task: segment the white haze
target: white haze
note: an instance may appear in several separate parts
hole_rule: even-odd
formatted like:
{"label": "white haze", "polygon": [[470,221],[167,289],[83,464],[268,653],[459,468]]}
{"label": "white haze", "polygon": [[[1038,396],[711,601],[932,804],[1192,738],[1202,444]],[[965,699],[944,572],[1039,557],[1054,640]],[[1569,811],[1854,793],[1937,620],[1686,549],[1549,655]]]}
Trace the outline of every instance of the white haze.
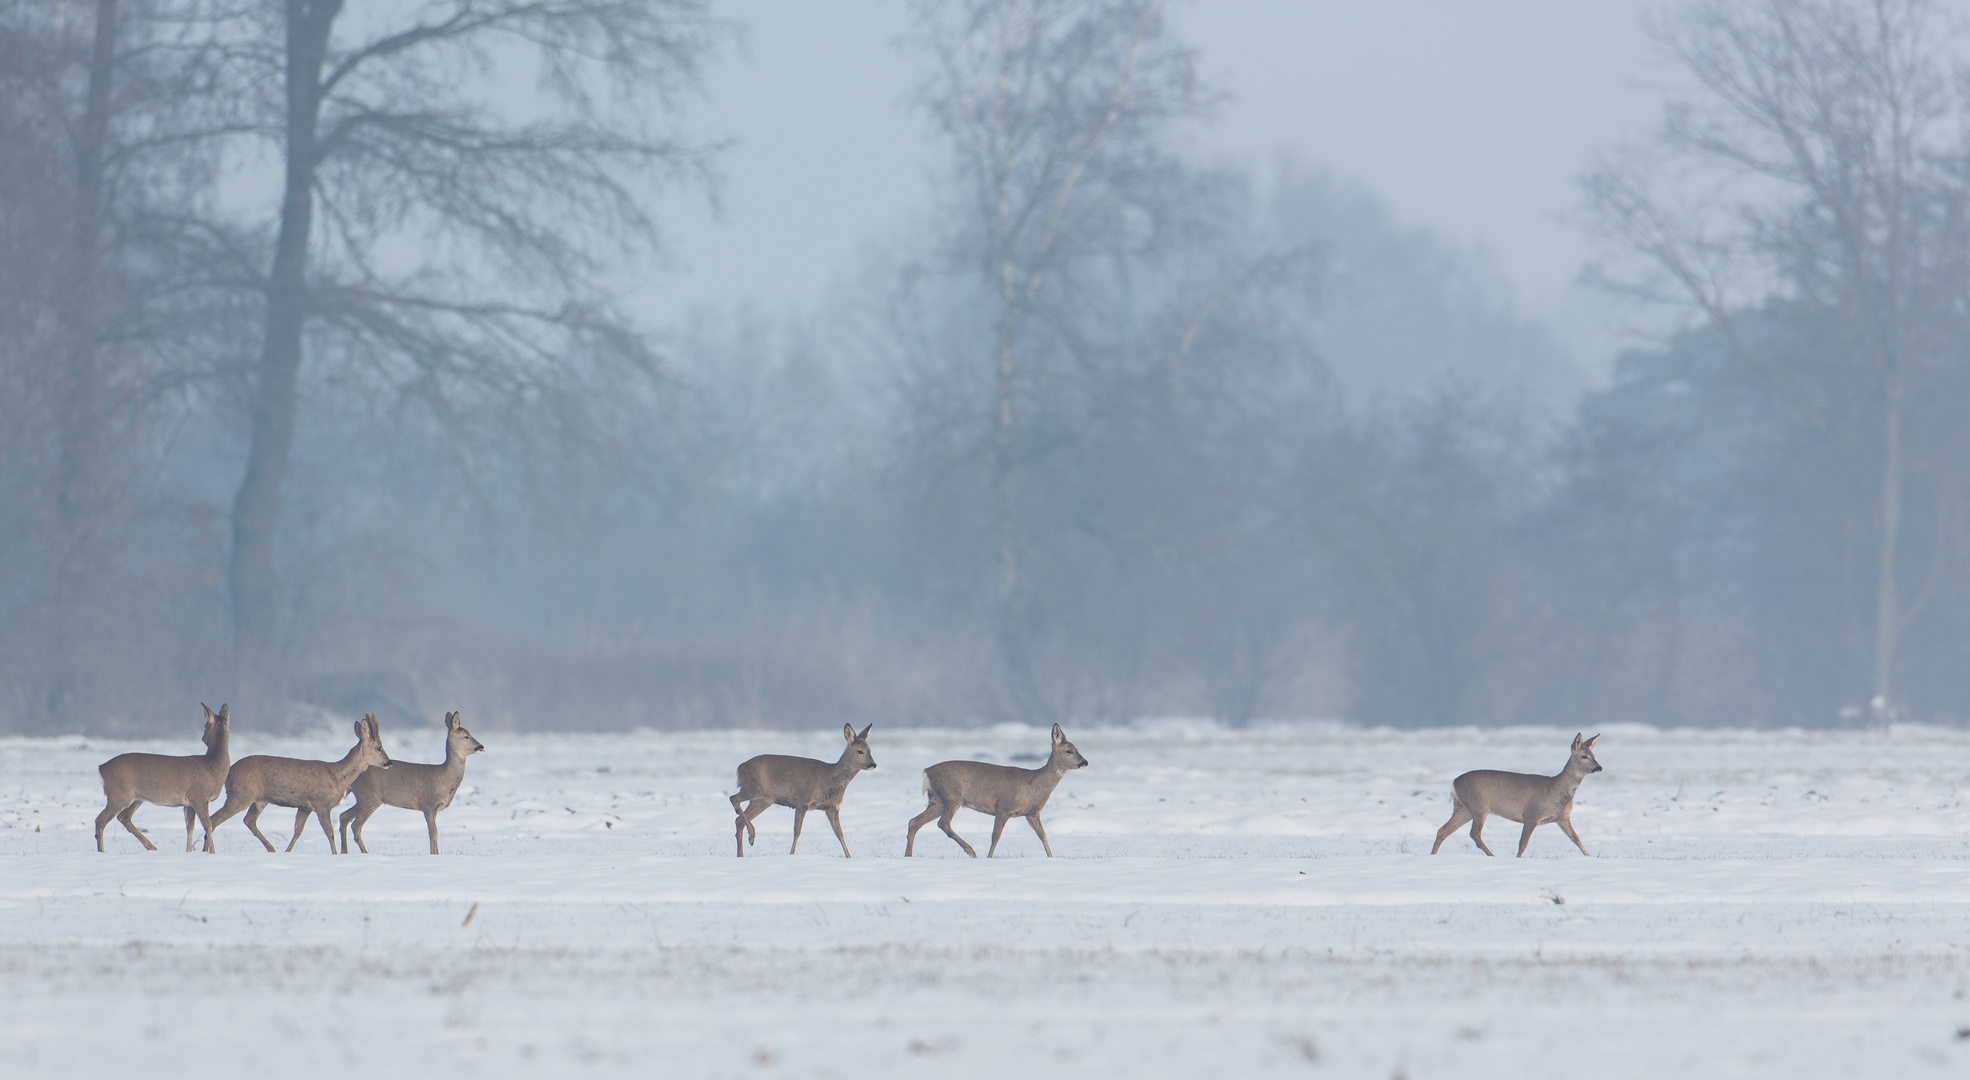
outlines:
{"label": "white haze", "polygon": [[[1229,96],[1208,130],[1196,131],[1195,153],[1267,174],[1281,159],[1365,187],[1406,228],[1426,231],[1499,276],[1517,313],[1542,322],[1589,375],[1601,375],[1631,328],[1634,314],[1577,283],[1595,248],[1577,225],[1578,175],[1598,151],[1654,125],[1671,74],[1655,59],[1641,21],[1648,4],[1520,0],[1479,5],[1433,0],[1385,4],[1304,3],[1293,0],[1217,0],[1176,6],[1174,30],[1200,52],[1202,74]],[[913,229],[927,209],[936,151],[908,101],[919,65],[898,46],[908,12],[895,0],[854,0],[818,5],[791,0],[735,0],[720,9],[745,27],[745,42],[732,62],[713,65],[696,121],[735,140],[722,162],[721,213],[714,219],[695,198],[678,197],[664,223],[672,245],[668,264],[637,282],[634,302],[651,324],[673,323],[696,306],[751,301],[773,316],[809,312],[826,303],[829,287],[853,272],[865,248]]]}

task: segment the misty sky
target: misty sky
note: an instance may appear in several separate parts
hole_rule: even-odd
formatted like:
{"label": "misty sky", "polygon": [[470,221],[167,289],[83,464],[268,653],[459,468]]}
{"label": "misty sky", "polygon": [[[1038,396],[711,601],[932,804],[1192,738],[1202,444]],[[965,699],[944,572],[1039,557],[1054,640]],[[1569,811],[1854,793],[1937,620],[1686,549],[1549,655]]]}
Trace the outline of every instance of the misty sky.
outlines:
{"label": "misty sky", "polygon": [[[1583,299],[1571,284],[1593,248],[1565,219],[1578,210],[1576,179],[1597,151],[1647,132],[1660,111],[1660,89],[1672,76],[1654,59],[1639,20],[1649,5],[1633,0],[1390,0],[1213,0],[1174,5],[1179,34],[1201,50],[1205,76],[1233,97],[1198,147],[1212,156],[1262,167],[1283,155],[1362,182],[1389,203],[1402,220],[1490,252],[1511,280],[1526,314],[1547,320],[1579,352],[1604,352],[1612,326],[1607,304]],[[752,299],[772,314],[812,307],[835,279],[851,271],[864,243],[897,235],[926,207],[927,176],[936,159],[923,122],[907,105],[917,62],[898,48],[906,11],[900,0],[726,0],[718,10],[748,26],[744,50],[715,64],[693,124],[737,140],[724,159],[723,220],[712,220],[701,201],[670,200],[665,217],[674,265],[648,281],[646,320],[665,321],[696,305]],[[1592,367],[1606,357],[1581,356]]]}

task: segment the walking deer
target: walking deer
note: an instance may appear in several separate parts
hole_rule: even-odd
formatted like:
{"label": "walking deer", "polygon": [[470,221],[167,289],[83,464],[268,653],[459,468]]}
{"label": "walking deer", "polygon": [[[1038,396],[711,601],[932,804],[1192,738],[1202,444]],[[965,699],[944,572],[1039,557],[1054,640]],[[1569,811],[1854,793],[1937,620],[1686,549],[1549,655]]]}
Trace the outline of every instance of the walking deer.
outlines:
{"label": "walking deer", "polygon": [[298,809],[294,830],[287,851],[295,850],[310,812],[316,815],[334,853],[337,842],[327,814],[339,804],[361,772],[370,767],[390,768],[391,761],[382,744],[375,714],[369,714],[354,723],[358,743],[339,761],[332,762],[261,755],[249,756],[233,764],[226,779],[226,803],[211,819],[207,835],[226,820],[243,811],[245,825],[270,853],[276,848],[256,827],[260,814],[268,804]]}
{"label": "walking deer", "polygon": [[204,851],[214,852],[210,831],[209,804],[220,796],[229,770],[229,705],[223,704],[217,715],[202,704],[206,717],[202,737],[207,753],[194,756],[171,756],[143,753],[123,753],[98,766],[108,803],[95,822],[95,837],[99,853],[104,851],[104,830],[112,817],[121,822],[148,850],[158,850],[145,834],[134,825],[134,809],[146,802],[161,806],[184,807],[187,853],[193,850],[194,821],[206,826]]}
{"label": "walking deer", "polygon": [[1485,770],[1470,771],[1457,777],[1453,783],[1453,813],[1449,821],[1438,831],[1432,854],[1466,821],[1471,821],[1470,837],[1487,856],[1495,855],[1480,836],[1487,817],[1493,814],[1523,825],[1517,856],[1522,857],[1537,826],[1555,822],[1585,855],[1590,855],[1571,824],[1570,815],[1577,789],[1585,776],[1602,770],[1591,750],[1600,735],[1584,740],[1576,733],[1566,767],[1556,776]]}
{"label": "walking deer", "polygon": [[461,782],[469,756],[486,750],[462,725],[457,712],[449,712],[444,719],[447,732],[445,762],[438,764],[393,761],[387,769],[373,767],[364,771],[351,786],[357,804],[340,815],[341,853],[349,853],[348,839],[352,824],[357,847],[366,854],[362,833],[363,825],[382,804],[421,811],[426,819],[432,856],[439,854],[437,814],[449,806]]}
{"label": "walking deer", "polygon": [[994,816],[994,827],[987,857],[993,857],[1007,821],[1016,816],[1025,818],[1041,840],[1048,858],[1053,856],[1039,815],[1066,771],[1085,767],[1089,764],[1056,723],[1052,729],[1052,749],[1048,764],[1034,770],[974,761],[946,761],[924,770],[923,789],[929,800],[926,809],[910,821],[905,857],[913,855],[914,838],[921,827],[936,817],[940,828],[974,859],[977,852],[952,829],[952,819],[959,808],[968,808]]}
{"label": "walking deer", "polygon": [[752,820],[774,805],[790,806],[795,812],[792,855],[796,849],[806,812],[818,809],[825,813],[843,849],[844,857],[851,857],[839,819],[839,807],[849,783],[863,770],[876,768],[867,740],[872,723],[857,734],[849,724],[843,730],[847,744],[839,760],[832,764],[814,759],[782,755],[756,755],[737,768],[738,792],[729,797],[736,814],[735,840],[739,857],[743,857],[745,846],[757,840]]}

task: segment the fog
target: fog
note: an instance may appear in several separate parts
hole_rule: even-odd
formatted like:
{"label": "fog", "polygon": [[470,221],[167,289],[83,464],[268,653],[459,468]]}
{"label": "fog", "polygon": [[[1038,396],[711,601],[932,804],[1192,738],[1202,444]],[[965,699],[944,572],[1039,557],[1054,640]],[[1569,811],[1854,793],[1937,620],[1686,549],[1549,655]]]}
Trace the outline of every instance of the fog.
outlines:
{"label": "fog", "polygon": [[[1200,161],[1232,163],[1265,179],[1279,159],[1330,172],[1366,187],[1400,222],[1494,262],[1518,309],[1546,323],[1594,374],[1601,374],[1641,319],[1577,284],[1580,269],[1599,254],[1579,222],[1577,177],[1594,154],[1658,121],[1666,90],[1685,81],[1652,50],[1642,25],[1647,3],[1572,4],[1557,0],[1513,0],[1479,7],[1442,0],[1386,5],[1310,4],[1281,0],[1173,4],[1167,11],[1176,33],[1198,49],[1201,72],[1224,96],[1209,122],[1179,136]],[[664,224],[674,243],[664,272],[637,280],[636,303],[658,320],[675,320],[699,305],[751,300],[774,314],[817,307],[867,248],[907,231],[932,203],[938,150],[909,98],[923,66],[899,42],[909,29],[908,8],[892,0],[847,0],[821,8],[791,0],[737,0],[718,9],[745,25],[743,43],[707,74],[706,105],[692,113],[733,140],[723,158],[719,213],[709,214],[695,197],[678,196]]]}
{"label": "fog", "polygon": [[1970,717],[1970,578],[1964,557],[1970,177],[1958,4],[1783,0],[1746,4],[1164,4],[1146,0],[934,0],[831,4],[617,0],[312,6],[299,32],[251,4],[25,1],[0,8],[0,732],[177,732],[206,700],[272,731],[371,710],[401,724],[460,709],[482,730],[1099,721],[1164,716],[1438,725],[1839,726]]}

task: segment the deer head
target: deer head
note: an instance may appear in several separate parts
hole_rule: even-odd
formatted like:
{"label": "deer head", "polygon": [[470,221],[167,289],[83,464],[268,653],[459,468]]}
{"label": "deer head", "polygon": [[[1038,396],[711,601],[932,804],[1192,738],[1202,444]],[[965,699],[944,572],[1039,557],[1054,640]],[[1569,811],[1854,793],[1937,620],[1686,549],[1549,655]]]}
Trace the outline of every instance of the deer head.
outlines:
{"label": "deer head", "polygon": [[226,738],[229,733],[229,705],[224,704],[216,714],[207,706],[201,703],[201,708],[205,711],[206,718],[202,739],[208,750],[214,749],[217,743]]}
{"label": "deer head", "polygon": [[446,713],[445,724],[447,731],[447,749],[461,758],[476,753],[483,752],[486,748],[464,728],[459,718],[459,713],[455,711]]}
{"label": "deer head", "polygon": [[1595,773],[1603,770],[1591,750],[1600,735],[1583,740],[1581,734],[1577,733],[1572,745],[1569,767],[1584,773]]}
{"label": "deer head", "polygon": [[355,722],[355,731],[358,738],[359,759],[365,767],[389,768],[392,762],[381,742],[379,725],[375,713],[369,713],[361,720]]}
{"label": "deer head", "polygon": [[861,770],[874,769],[876,765],[869,748],[867,737],[873,726],[871,722],[858,735],[850,724],[844,724],[844,735],[849,747],[844,753],[844,760],[853,759]]}
{"label": "deer head", "polygon": [[1055,723],[1052,729],[1052,762],[1059,764],[1062,769],[1075,769],[1087,767],[1089,763],[1072,743],[1068,741],[1061,726]]}

